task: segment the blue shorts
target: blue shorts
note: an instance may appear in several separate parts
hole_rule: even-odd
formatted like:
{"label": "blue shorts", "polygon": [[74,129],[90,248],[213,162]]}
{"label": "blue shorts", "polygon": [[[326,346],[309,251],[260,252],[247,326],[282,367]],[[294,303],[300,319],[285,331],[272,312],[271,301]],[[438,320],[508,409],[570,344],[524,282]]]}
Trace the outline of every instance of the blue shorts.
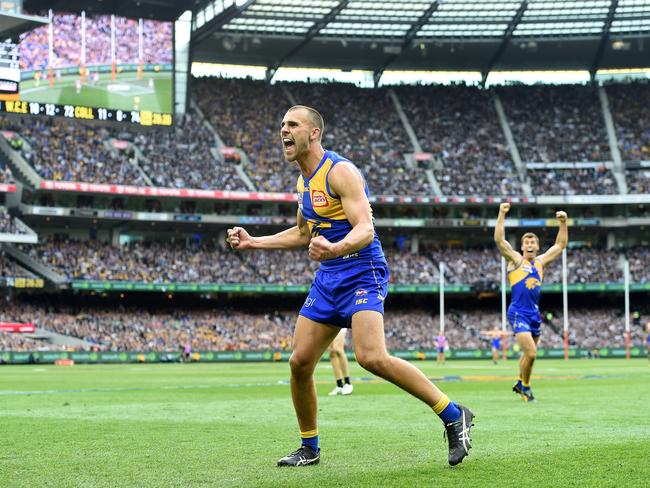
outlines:
{"label": "blue shorts", "polygon": [[501,341],[500,339],[496,339],[491,341],[491,347],[494,349],[501,349]]}
{"label": "blue shorts", "polygon": [[508,312],[508,319],[513,331],[515,335],[522,332],[530,332],[533,337],[539,337],[541,334],[541,322],[538,316],[533,316],[519,312]]}
{"label": "blue shorts", "polygon": [[344,328],[350,328],[353,315],[357,312],[367,310],[377,311],[383,315],[384,311],[384,302],[388,293],[388,286],[389,274],[387,266],[383,263],[376,266],[365,265],[361,267],[357,266],[339,271],[317,271],[308,296],[299,314],[316,322]]}
{"label": "blue shorts", "polygon": [[438,347],[437,350],[438,353],[444,353],[445,351],[444,347]]}

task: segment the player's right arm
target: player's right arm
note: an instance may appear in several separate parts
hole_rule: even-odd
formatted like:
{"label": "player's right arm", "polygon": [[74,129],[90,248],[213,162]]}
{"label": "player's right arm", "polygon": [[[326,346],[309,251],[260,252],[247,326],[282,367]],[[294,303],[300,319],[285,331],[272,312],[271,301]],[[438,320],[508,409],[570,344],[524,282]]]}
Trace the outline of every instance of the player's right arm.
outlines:
{"label": "player's right arm", "polygon": [[513,249],[509,242],[505,238],[505,217],[510,209],[510,203],[500,203],[499,212],[494,233],[494,239],[501,255],[508,261],[515,264],[519,263],[521,261],[522,257],[520,253]]}
{"label": "player's right arm", "polygon": [[227,230],[227,241],[230,245],[232,249],[240,250],[257,249],[291,249],[305,247],[309,244],[311,238],[308,225],[304,219],[300,210],[297,211],[297,225],[273,235],[256,237],[251,236],[246,230],[241,227],[235,227]]}

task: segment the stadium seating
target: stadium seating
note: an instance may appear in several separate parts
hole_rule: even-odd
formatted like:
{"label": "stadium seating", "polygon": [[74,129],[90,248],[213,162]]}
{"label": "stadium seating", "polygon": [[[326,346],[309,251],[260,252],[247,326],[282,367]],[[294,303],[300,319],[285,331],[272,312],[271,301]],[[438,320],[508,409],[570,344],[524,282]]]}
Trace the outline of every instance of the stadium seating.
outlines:
{"label": "stadium seating", "polygon": [[[23,246],[25,251],[70,279],[103,280],[129,280],[156,283],[182,282],[227,283],[239,282],[285,284],[310,284],[318,264],[307,259],[303,250],[250,253],[236,253],[223,249],[213,241],[182,243],[158,242],[135,242],[118,247],[99,241],[82,241],[49,237],[37,246]],[[391,273],[391,282],[397,284],[424,284],[437,283],[439,279],[438,268],[441,262],[445,263],[445,278],[447,284],[468,284],[480,289],[494,289],[500,283],[500,257],[495,247],[468,249],[444,249],[423,245],[419,255],[386,247],[386,253]],[[568,283],[622,282],[622,254],[615,250],[583,248],[568,250]],[[648,262],[648,251],[643,247],[629,249],[632,282],[650,282],[650,269],[644,263]],[[545,283],[561,283],[560,264],[556,261],[547,267]]]}
{"label": "stadium seating", "polygon": [[399,87],[395,90],[409,118],[424,151],[433,153],[442,163],[442,169],[436,169],[435,173],[443,194],[457,196],[494,195],[521,195],[521,185],[513,166],[504,136],[489,92],[474,87],[458,86],[445,87],[437,86],[421,86],[417,87]]}
{"label": "stadium seating", "polygon": [[[425,172],[431,168],[444,196],[522,196],[522,183],[515,168],[494,106],[493,92],[466,86],[405,86],[393,87],[424,151],[433,153],[433,162],[420,167],[406,156],[414,151],[386,88],[364,89],[341,83],[279,83],[271,86],[262,81],[204,78],[194,80],[190,93],[226,145],[242,149],[247,156],[242,167],[258,191],[294,192],[298,170],[284,159],[279,138],[279,122],[292,101],[320,108],[325,118],[324,145],[353,160],[361,169],[373,194],[432,195],[434,191]],[[249,189],[229,163],[220,163],[213,154],[217,144],[213,136],[192,110],[188,116],[177,117],[175,129],[136,130],[129,127],[97,126],[66,120],[2,119],[3,127],[19,132],[32,149],[20,149],[43,179],[145,185],[242,190]],[[594,163],[591,168],[529,168],[527,174],[534,195],[574,195],[615,194],[619,191],[611,170],[603,164],[611,160],[600,103],[593,88],[571,84],[567,86],[510,86],[494,89],[504,104],[505,112],[524,163]],[[649,149],[643,115],[631,100],[647,98],[648,86],[641,84],[607,86],[623,159],[644,160]],[[648,192],[648,170],[627,169],[629,193]],[[122,150],[106,145],[109,138],[125,139],[134,145]]]}
{"label": "stadium seating", "polygon": [[[174,351],[190,343],[193,350],[289,350],[297,310],[280,310],[254,313],[229,308],[216,310],[158,310],[153,312],[143,308],[115,308],[58,306],[53,304],[15,302],[0,304],[0,321],[34,322],[37,327],[82,339],[90,344],[86,348],[120,351]],[[435,349],[435,337],[439,326],[439,316],[420,309],[402,310],[388,308],[385,318],[386,342],[390,350],[412,350]],[[620,309],[575,308],[570,313],[581,320],[571,321],[571,345],[584,348],[621,347],[624,343],[624,323]],[[480,332],[500,325],[500,310],[494,309],[451,308],[445,315],[445,333],[451,348],[489,348],[489,342]],[[541,347],[563,347],[560,313],[551,309],[554,318],[546,325]],[[18,339],[20,334],[0,334],[0,350],[34,350],[34,341]],[[643,344],[643,330],[637,326],[632,333],[632,345]]]}

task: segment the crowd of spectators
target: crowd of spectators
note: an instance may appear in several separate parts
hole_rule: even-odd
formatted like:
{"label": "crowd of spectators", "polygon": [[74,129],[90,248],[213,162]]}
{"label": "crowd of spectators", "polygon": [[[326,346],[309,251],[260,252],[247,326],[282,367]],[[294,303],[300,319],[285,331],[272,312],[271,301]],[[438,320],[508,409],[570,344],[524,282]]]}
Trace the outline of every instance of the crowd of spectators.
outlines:
{"label": "crowd of spectators", "polygon": [[406,134],[385,89],[370,90],[343,83],[283,83],[269,85],[262,81],[211,78],[194,80],[193,89],[197,100],[226,144],[243,149],[249,157],[251,163],[245,168],[259,191],[294,192],[298,172],[295,167],[284,160],[279,132],[281,119],[292,104],[290,97],[298,104],[312,106],[320,111],[325,121],[323,147],[337,152],[356,163],[364,175],[373,194],[430,194],[431,190],[425,172],[407,165],[403,154],[412,151]]}
{"label": "crowd of spectators", "polygon": [[536,85],[534,86],[510,86],[497,88],[497,92],[502,102],[519,151],[523,160],[529,162],[592,162],[611,161],[611,156],[601,108],[596,89],[590,86],[576,85]]}
{"label": "crowd of spectators", "polygon": [[617,184],[612,172],[603,165],[594,168],[529,170],[528,174],[534,195],[591,195],[618,194],[618,189]]}
{"label": "crowd of spectators", "polygon": [[0,161],[0,184],[4,184],[8,183],[13,182],[13,176],[11,171],[10,168],[5,165],[4,162]]}
{"label": "crowd of spectators", "polygon": [[521,185],[510,156],[506,141],[500,126],[498,116],[488,92],[478,87],[460,86],[433,86],[399,87],[395,89],[424,151],[432,153],[442,164],[442,169],[436,168],[435,175],[443,194],[453,196],[498,195],[521,195]]}
{"label": "crowd of spectators", "polygon": [[216,147],[213,135],[203,127],[196,113],[176,117],[174,129],[154,129],[138,132],[132,140],[147,159],[141,163],[142,169],[151,179],[155,186],[181,188],[191,188],[229,190],[246,190],[246,187],[238,175],[233,165],[217,161],[211,151]]}
{"label": "crowd of spectators", "polygon": [[297,168],[284,160],[282,146],[279,133],[281,120],[291,103],[280,85],[269,85],[263,81],[213,78],[194,79],[192,87],[194,97],[227,146],[241,148],[248,156],[250,163],[246,169],[255,187],[261,191],[288,192],[296,192]]}
{"label": "crowd of spectators", "polygon": [[[53,33],[53,68],[73,67],[82,65],[81,42],[82,19],[80,15],[70,14],[55,14],[52,19]],[[87,66],[93,65],[112,64],[111,48],[111,18],[107,15],[88,15],[85,20],[85,37],[86,45],[85,62]],[[143,20],[143,62],[155,64],[160,63],[171,63],[173,58],[173,23],[148,20]],[[46,25],[20,35],[20,65],[22,70],[42,70],[49,69],[49,51],[48,26]],[[139,63],[138,20],[115,16],[115,64]]]}
{"label": "crowd of spectators", "polygon": [[64,240],[50,237],[38,246],[24,246],[23,250],[32,257],[41,261],[71,280],[101,280],[134,281],[156,283],[193,282],[219,283],[248,282],[259,282],[259,277],[239,254],[225,251],[213,242],[174,243],[132,242],[118,247],[98,240],[79,241],[72,239]]}
{"label": "crowd of spectators", "polygon": [[0,121],[4,127],[17,131],[29,144],[29,149],[25,146],[22,150],[24,157],[34,168],[40,176],[48,180],[99,183],[146,185],[146,181],[138,167],[133,164],[132,156],[127,153],[110,150],[106,145],[112,129],[105,127],[52,118],[4,118]]}
{"label": "crowd of spectators", "polygon": [[646,168],[647,169],[638,169],[634,170],[628,169],[626,171],[626,180],[628,193],[637,194],[650,194],[650,170]]}
{"label": "crowd of spectators", "polygon": [[4,208],[0,207],[0,233],[19,234],[26,234],[27,232],[25,227],[18,224],[15,218],[8,213]]}
{"label": "crowd of spectators", "polygon": [[[194,114],[177,117],[174,129],[152,129],[136,131],[121,127],[88,125],[82,122],[54,119],[24,118],[0,119],[4,127],[13,129],[29,142],[29,146],[23,146],[20,150],[25,158],[43,178],[51,180],[148,186],[147,177],[156,186],[164,187],[233,190],[247,190],[233,166],[217,160],[210,150],[216,147],[212,134],[203,127]],[[127,145],[111,144],[110,139],[127,142]],[[134,146],[140,149],[142,157],[136,155]]]}
{"label": "crowd of spectators", "polygon": [[30,278],[35,276],[30,272],[20,266],[12,260],[7,258],[4,253],[0,252],[0,278],[9,278],[7,277],[16,278]]}
{"label": "crowd of spectators", "polygon": [[[386,88],[365,89],[342,83],[281,83],[269,85],[262,81],[211,78],[194,80],[191,93],[227,146],[240,148],[247,154],[242,167],[259,191],[294,192],[298,169],[284,160],[278,124],[292,101],[320,108],[325,120],[323,144],[357,163],[374,195],[429,195],[433,193],[425,170],[432,168],[443,194],[453,196],[491,195],[496,196],[521,195],[522,189],[489,91],[467,86],[423,86],[394,88],[424,150],[433,154],[433,162],[417,163],[410,161],[411,145]],[[233,165],[216,156],[216,140],[195,112],[176,119],[174,128],[141,130],[134,128],[90,125],[76,121],[45,119],[1,119],[4,128],[16,130],[29,144],[19,149],[44,179],[147,186],[149,180],[156,186],[232,190],[247,190]],[[515,86],[497,88],[524,162],[605,162],[611,160],[598,97],[591,88],[582,86]],[[535,195],[582,195],[618,193],[618,187],[611,171],[603,164],[593,168],[528,170],[528,177]],[[615,115],[622,150],[630,157],[645,157],[643,141],[633,150],[631,141],[645,140],[648,130],[635,122],[638,109],[626,91],[645,93],[646,85],[608,87]],[[650,185],[646,170],[627,170],[627,179],[630,193],[647,193]],[[124,149],[109,146],[109,138],[123,139],[133,143]],[[11,178],[9,171],[0,167],[0,183]]]}
{"label": "crowd of spectators", "polygon": [[[37,246],[23,246],[24,251],[70,279],[83,280],[125,280],[158,283],[186,282],[215,283],[260,283],[294,285],[309,285],[319,264],[308,259],[304,250],[235,253],[221,247],[221,243],[209,239],[187,242],[132,242],[119,247],[97,240],[81,241],[73,239],[62,239],[50,236]],[[470,285],[479,290],[494,290],[500,287],[500,257],[496,247],[461,249],[422,245],[419,253],[400,251],[387,247],[386,254],[391,276],[390,282],[396,284],[439,284],[439,264],[444,262],[446,283],[450,285]],[[622,266],[623,255],[620,251],[592,248],[568,249],[568,283],[573,284],[623,282]],[[633,282],[644,283],[650,281],[650,252],[647,247],[639,246],[627,250]],[[561,265],[558,259],[545,269],[544,283],[561,283]]]}
{"label": "crowd of spectators", "polygon": [[[193,351],[216,350],[286,351],[290,350],[296,310],[250,312],[237,309],[148,310],[144,308],[120,307],[105,308],[84,306],[80,307],[12,302],[3,302],[0,306],[0,321],[19,322],[32,322],[40,328],[86,341],[86,348],[117,351],[177,351],[189,345]],[[622,311],[614,308],[570,308],[570,346],[586,348],[624,347],[624,321]],[[386,344],[390,350],[433,350],[439,326],[439,315],[420,309],[405,310],[388,308],[385,317]],[[483,332],[501,326],[500,310],[452,308],[445,314],[445,334],[451,349],[468,348],[489,348],[489,339]],[[540,347],[562,348],[563,344],[561,313],[554,310],[546,311]],[[0,350],[32,350],[40,346],[18,334],[0,334]],[[645,343],[641,324],[634,324],[631,345],[636,346]]]}
{"label": "crowd of spectators", "polygon": [[650,83],[642,82],[606,85],[606,90],[616,131],[617,139],[623,160],[650,160],[650,116],[647,111],[648,104],[650,104]]}
{"label": "crowd of spectators", "polygon": [[335,83],[292,83],[285,85],[298,104],[316,107],[324,117],[325,129],[323,140],[324,147],[335,151],[354,162],[362,172],[367,182],[371,193],[377,195],[408,195],[433,194],[424,170],[411,166],[406,163],[404,155],[414,151],[396,110],[386,88],[368,89],[359,88],[351,84]]}

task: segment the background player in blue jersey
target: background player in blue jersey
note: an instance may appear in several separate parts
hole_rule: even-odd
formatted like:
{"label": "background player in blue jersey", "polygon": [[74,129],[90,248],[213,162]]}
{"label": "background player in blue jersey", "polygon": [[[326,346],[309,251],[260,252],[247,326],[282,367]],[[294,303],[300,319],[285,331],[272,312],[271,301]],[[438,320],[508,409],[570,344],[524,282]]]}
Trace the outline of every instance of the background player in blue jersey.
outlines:
{"label": "background player in blue jersey", "polygon": [[499,356],[502,346],[502,339],[505,339],[505,332],[495,325],[494,329],[488,330],[484,330],[480,331],[480,334],[486,337],[490,342],[493,364],[497,365],[498,363]]}
{"label": "background player in blue jersey", "polygon": [[501,203],[494,235],[495,242],[501,254],[508,262],[508,279],[511,286],[511,303],[508,309],[508,318],[522,352],[520,359],[520,380],[513,386],[513,391],[521,395],[525,401],[534,401],[534,396],[530,387],[530,379],[533,365],[536,358],[537,346],[540,336],[541,316],[539,310],[539,300],[544,271],[547,265],[561,255],[568,242],[567,215],[564,211],[555,212],[559,223],[559,229],[555,243],[544,254],[537,256],[539,249],[539,238],[533,233],[525,233],[521,239],[521,254],[515,250],[505,238],[505,217],[510,209],[510,203]]}
{"label": "background player in blue jersey", "polygon": [[353,391],[353,386],[350,381],[349,372],[349,366],[345,350],[345,342],[347,329],[342,327],[339,333],[330,344],[329,351],[330,361],[336,382],[335,388],[328,394],[329,396],[346,395],[350,395]]}
{"label": "background player in blue jersey", "polygon": [[389,271],[376,233],[365,180],[354,165],[334,152],[324,150],[321,143],[324,126],[322,118],[316,110],[303,106],[294,106],[283,117],[280,132],[285,158],[299,166],[297,225],[275,235],[254,237],[240,227],[229,229],[227,238],[232,248],[239,250],[256,249],[286,249],[308,247],[309,257],[321,263],[297,320],[293,338],[293,350],[290,360],[292,398],[300,430],[301,448],[278,460],[278,466],[301,466],[319,463],[320,457],[317,417],[317,399],[313,372],[322,355],[342,327],[351,328],[356,359],[362,367],[396,385],[430,406],[444,423],[449,446],[448,461],[452,466],[461,462],[471,446],[470,431],[474,415],[469,409],[453,402],[412,364],[389,355],[385,346],[383,315],[384,305],[388,290]]}

